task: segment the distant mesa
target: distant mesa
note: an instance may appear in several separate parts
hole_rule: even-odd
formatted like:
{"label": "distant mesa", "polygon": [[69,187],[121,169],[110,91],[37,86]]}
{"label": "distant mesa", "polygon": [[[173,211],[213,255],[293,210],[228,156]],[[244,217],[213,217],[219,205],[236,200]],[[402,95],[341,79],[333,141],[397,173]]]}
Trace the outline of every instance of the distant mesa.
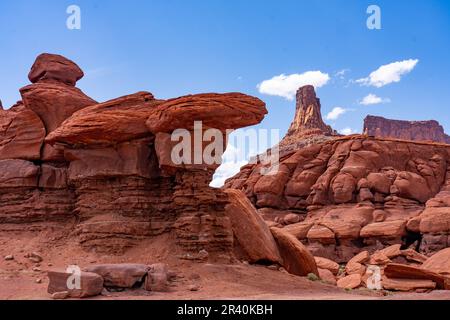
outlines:
{"label": "distant mesa", "polygon": [[368,115],[364,121],[364,133],[369,136],[400,139],[404,140],[423,141],[443,143],[450,144],[450,137],[444,131],[443,127],[436,120],[424,121],[414,121],[394,120],[376,116]]}

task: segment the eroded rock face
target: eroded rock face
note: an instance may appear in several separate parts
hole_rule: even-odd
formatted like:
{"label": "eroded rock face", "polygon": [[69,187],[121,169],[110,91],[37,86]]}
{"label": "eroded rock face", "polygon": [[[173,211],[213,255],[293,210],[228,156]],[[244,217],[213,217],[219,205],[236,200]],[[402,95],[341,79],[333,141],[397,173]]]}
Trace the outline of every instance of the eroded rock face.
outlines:
{"label": "eroded rock face", "polygon": [[235,237],[248,257],[250,262],[263,262],[280,263],[282,262],[279,251],[271,232],[269,228],[250,202],[241,191],[232,189],[224,190],[228,194],[230,202],[226,208],[226,213],[232,224]]}
{"label": "eroded rock face", "polygon": [[407,140],[425,141],[445,143],[450,144],[450,137],[446,135],[442,126],[436,121],[411,121],[393,120],[375,116],[368,116],[364,121],[364,132],[370,136],[392,138]]}
{"label": "eroded rock face", "polygon": [[46,133],[46,130],[41,120],[35,112],[24,107],[22,103],[20,103],[7,110],[0,109],[0,159],[9,159],[38,160],[41,158],[41,150]]}
{"label": "eroded rock face", "polygon": [[[380,242],[384,245],[402,243],[409,232],[418,232],[425,235],[426,241],[422,243],[423,250],[432,249],[432,235],[450,232],[447,222],[448,205],[447,192],[449,166],[445,159],[449,158],[450,147],[407,142],[386,141],[362,137],[344,138],[301,149],[281,159],[279,175],[261,176],[262,163],[248,168],[226,183],[225,187],[243,190],[258,209],[268,208],[289,212],[296,211],[304,214],[301,226],[309,225],[310,229],[299,234],[299,238],[309,245],[314,254],[345,261],[352,250],[361,250],[351,242],[360,241],[370,248]],[[295,224],[289,227],[295,230]],[[441,244],[447,247],[447,241]]]}
{"label": "eroded rock face", "polygon": [[294,119],[289,129],[287,134],[280,143],[281,148],[287,148],[292,144],[297,145],[300,141],[305,140],[305,143],[310,143],[306,141],[315,136],[329,136],[335,134],[334,130],[329,126],[324,123],[321,113],[321,105],[320,101],[317,97],[313,86],[308,85],[300,88],[297,92],[296,97],[296,111]]}
{"label": "eroded rock face", "polygon": [[226,193],[209,187],[217,165],[206,163],[191,165],[178,165],[171,161],[171,145],[166,143],[176,129],[192,131],[195,121],[203,121],[204,130],[214,128],[224,135],[224,146],[226,146],[226,131],[259,123],[267,112],[264,103],[259,99],[238,93],[222,94],[201,94],[172,99],[167,101],[155,99],[150,92],[140,92],[101,103],[96,102],[74,86],[84,73],[73,61],[57,55],[44,54],[38,57],[29,75],[32,84],[21,89],[23,102],[6,111],[1,110],[0,133],[0,231],[23,229],[44,230],[51,225],[67,227],[67,241],[77,241],[82,248],[108,254],[122,253],[145,239],[168,235],[167,247],[186,259],[198,259],[206,250],[210,259],[220,256],[231,258],[236,245],[230,219],[226,214],[225,207],[230,201]]}
{"label": "eroded rock face", "polygon": [[[414,244],[422,253],[429,254],[450,246],[450,162],[450,147],[443,144],[376,138],[367,136],[333,137],[310,144],[297,144],[306,139],[301,134],[292,140],[293,132],[301,132],[306,114],[320,115],[320,106],[311,87],[299,89],[299,106],[310,106],[310,112],[298,112],[294,123],[281,146],[288,142],[289,148],[281,150],[280,163],[275,172],[262,163],[246,165],[240,173],[226,182],[224,187],[242,190],[260,212],[269,217],[273,211],[280,216],[293,213],[299,214],[301,222],[290,225],[284,228],[304,243],[316,256],[329,258],[338,262],[345,262],[362,250],[374,251],[397,244],[405,247]],[[330,132],[323,127],[320,116],[313,116],[306,128],[316,127],[322,129],[322,136]],[[271,171],[271,175],[262,174]]]}

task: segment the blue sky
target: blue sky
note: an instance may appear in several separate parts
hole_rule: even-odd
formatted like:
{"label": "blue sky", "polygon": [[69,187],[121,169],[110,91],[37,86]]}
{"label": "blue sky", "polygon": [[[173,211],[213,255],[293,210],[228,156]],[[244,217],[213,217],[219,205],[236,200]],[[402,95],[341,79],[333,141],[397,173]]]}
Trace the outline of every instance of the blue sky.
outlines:
{"label": "blue sky", "polygon": [[[70,1],[38,0],[0,1],[0,98],[6,108],[20,98],[18,89],[28,83],[27,75],[34,58],[41,52],[58,53],[69,57],[81,66],[86,75],[78,84],[87,94],[100,101],[142,90],[150,91],[159,98],[168,98],[191,93],[238,91],[257,96],[267,102],[269,114],[259,128],[280,128],[283,136],[294,115],[294,101],[261,93],[256,86],[262,82],[282,74],[288,75],[316,71],[329,75],[329,82],[318,89],[324,117],[336,106],[348,111],[337,119],[326,121],[338,130],[349,128],[361,132],[364,117],[368,114],[380,115],[392,118],[416,120],[437,119],[450,133],[450,112],[450,1],[426,0],[367,1],[361,0],[258,1],[254,0],[130,0],[126,1],[74,0]],[[384,65],[416,58],[418,62],[410,72],[401,76],[401,80],[379,88],[354,83]],[[379,5],[382,15],[382,30],[370,30],[366,27],[367,7],[372,4]],[[66,29],[67,7],[73,3],[81,8],[82,30]],[[366,106],[358,103],[370,93],[390,102]],[[342,70],[347,70],[343,79],[335,74]]]}

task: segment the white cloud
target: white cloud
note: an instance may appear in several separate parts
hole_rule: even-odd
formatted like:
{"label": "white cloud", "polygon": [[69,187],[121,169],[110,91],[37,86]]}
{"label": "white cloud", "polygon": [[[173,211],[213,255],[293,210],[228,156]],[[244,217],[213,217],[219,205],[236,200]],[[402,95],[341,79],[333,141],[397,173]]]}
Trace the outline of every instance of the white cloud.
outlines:
{"label": "white cloud", "polygon": [[347,127],[345,128],[338,131],[338,132],[343,135],[350,135],[356,133],[356,130],[351,129],[353,128]]}
{"label": "white cloud", "polygon": [[392,101],[388,98],[381,98],[374,94],[370,94],[365,97],[359,102],[362,105],[375,105],[377,104],[388,103]]}
{"label": "white cloud", "polygon": [[341,107],[335,107],[332,111],[327,114],[326,119],[329,120],[337,120],[341,115],[345,114],[348,110]]}
{"label": "white cloud", "polygon": [[343,69],[335,73],[335,76],[341,79],[342,80],[346,79],[345,78],[345,76],[349,71],[350,73],[350,69]]}
{"label": "white cloud", "polygon": [[392,83],[400,82],[402,76],[411,72],[415,67],[419,61],[418,59],[411,59],[407,60],[395,62],[382,66],[375,71],[370,74],[369,77],[356,80],[357,83],[368,86],[373,86],[379,88]]}
{"label": "white cloud", "polygon": [[260,93],[270,95],[283,97],[289,100],[293,100],[298,89],[303,86],[308,85],[312,85],[316,88],[320,88],[328,83],[330,79],[329,75],[320,71],[310,71],[300,74],[295,74],[287,75],[283,74],[276,76],[271,79],[261,82],[257,87]]}

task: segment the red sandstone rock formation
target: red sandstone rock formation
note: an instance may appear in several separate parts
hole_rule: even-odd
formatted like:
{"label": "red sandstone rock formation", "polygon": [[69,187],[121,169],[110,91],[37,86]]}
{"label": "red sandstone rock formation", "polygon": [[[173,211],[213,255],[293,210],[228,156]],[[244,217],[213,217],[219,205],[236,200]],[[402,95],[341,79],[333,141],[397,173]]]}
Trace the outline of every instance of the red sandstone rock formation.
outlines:
{"label": "red sandstone rock formation", "polygon": [[386,119],[382,117],[372,116],[367,116],[364,121],[364,131],[368,136],[395,138],[405,140],[426,141],[444,143],[450,144],[450,136],[446,135],[442,126],[438,122],[433,120],[429,121],[407,121]]}
{"label": "red sandstone rock formation", "polygon": [[[308,143],[295,143],[306,139],[302,134],[308,128],[319,128],[323,134],[329,134],[320,117],[320,106],[311,87],[304,87],[298,92],[299,106],[310,106],[305,113],[301,107],[287,136],[280,146],[287,143],[290,147],[282,151],[278,170],[269,175],[262,175],[263,171],[270,171],[266,164],[261,163],[245,165],[239,174],[226,182],[225,187],[242,190],[264,217],[281,226],[286,225],[286,216],[292,222],[283,228],[306,244],[315,256],[324,257],[340,262],[345,262],[364,248],[372,252],[395,243],[405,247],[413,244],[422,252],[429,255],[450,245],[450,146],[401,140],[390,140],[365,136],[335,137]],[[402,138],[411,139],[419,136],[403,136]],[[299,219],[293,219],[291,214],[297,214]]]}
{"label": "red sandstone rock formation", "polygon": [[[212,258],[216,255],[231,255],[236,246],[230,219],[225,212],[225,207],[229,202],[227,193],[209,187],[216,166],[203,163],[187,166],[177,166],[170,161],[170,146],[165,138],[177,129],[191,130],[195,121],[203,121],[205,128],[214,127],[222,132],[259,123],[267,112],[262,100],[238,93],[193,95],[165,101],[156,99],[149,92],[141,92],[99,104],[74,87],[84,74],[75,63],[59,55],[44,54],[39,56],[32,68],[29,77],[33,84],[21,89],[23,101],[9,110],[0,110],[0,232],[19,229],[47,230],[50,225],[66,226],[72,230],[67,236],[68,241],[77,241],[84,248],[101,252],[120,253],[142,240],[168,233],[174,241],[166,245],[188,259],[197,259],[201,250],[207,250]],[[279,260],[276,254],[268,260]],[[269,241],[274,242],[268,229]]]}
{"label": "red sandstone rock formation", "polygon": [[335,133],[332,128],[324,123],[322,117],[320,100],[316,96],[315,90],[313,86],[308,85],[300,88],[297,92],[296,99],[296,111],[294,119],[288,131],[281,144],[283,146],[295,143],[312,136],[329,136]]}

